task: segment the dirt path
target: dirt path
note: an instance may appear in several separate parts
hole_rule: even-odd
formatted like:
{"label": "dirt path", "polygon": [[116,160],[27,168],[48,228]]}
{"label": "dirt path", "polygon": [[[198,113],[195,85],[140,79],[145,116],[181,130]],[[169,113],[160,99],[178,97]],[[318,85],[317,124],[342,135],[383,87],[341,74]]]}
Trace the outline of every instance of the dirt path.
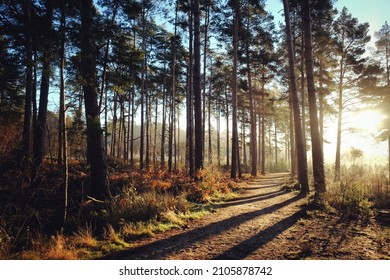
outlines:
{"label": "dirt path", "polygon": [[281,185],[288,179],[288,174],[284,173],[268,174],[265,178],[250,183],[244,194],[238,198],[225,203],[215,205],[216,212],[196,221],[185,227],[160,234],[135,243],[133,248],[108,256],[109,259],[262,259],[300,259],[304,258],[327,259],[377,259],[390,258],[389,252],[390,247],[388,239],[377,236],[377,227],[364,225],[348,223],[342,223],[337,215],[325,214],[313,215],[308,213],[304,208],[308,199],[298,196],[294,193],[281,190]]}

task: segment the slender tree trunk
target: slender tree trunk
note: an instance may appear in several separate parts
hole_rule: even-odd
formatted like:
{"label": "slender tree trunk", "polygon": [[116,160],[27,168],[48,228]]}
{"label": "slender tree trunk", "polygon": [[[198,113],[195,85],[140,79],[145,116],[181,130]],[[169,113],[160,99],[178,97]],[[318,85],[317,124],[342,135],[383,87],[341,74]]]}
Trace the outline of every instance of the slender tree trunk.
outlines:
{"label": "slender tree trunk", "polygon": [[320,138],[322,150],[323,150],[324,136],[324,102],[323,81],[322,77],[323,77],[322,63],[320,61],[319,80],[319,90],[318,94],[319,98],[319,126]]}
{"label": "slender tree trunk", "polygon": [[[106,77],[107,67],[109,52],[110,42],[111,38],[111,34],[110,32],[107,36],[106,42],[104,55],[103,66],[102,76],[100,93],[99,108],[99,112],[103,111],[102,110],[103,96],[105,91]],[[115,21],[115,19],[117,12],[117,3],[118,2],[114,1],[115,6],[114,4],[113,12],[111,20],[111,25],[113,25]]]}
{"label": "slender tree trunk", "polygon": [[53,13],[53,9],[52,0],[47,0],[45,6],[46,12],[44,20],[44,25],[46,37],[43,44],[42,69],[40,92],[39,105],[39,110],[37,118],[37,122],[34,128],[34,140],[33,144],[34,164],[34,169],[35,169],[33,177],[37,175],[38,170],[43,161],[44,153],[45,155],[46,132],[47,112],[49,89],[49,83],[51,72],[51,60],[52,46],[51,42],[52,30]]}
{"label": "slender tree trunk", "polygon": [[34,50],[33,67],[33,73],[32,92],[32,128],[35,128],[37,123],[38,108],[37,103],[37,92],[38,76],[37,78],[38,58],[37,52],[38,51]]}
{"label": "slender tree trunk", "polygon": [[266,133],[265,128],[266,124],[265,123],[266,114],[265,109],[265,84],[264,71],[265,71],[263,68],[262,78],[262,82],[261,109],[261,137],[262,135],[261,142],[261,174],[264,175],[265,175],[265,134]]}
{"label": "slender tree trunk", "polygon": [[220,137],[221,139],[220,131],[221,123],[220,108],[218,108],[217,111],[217,158],[218,166],[221,166],[221,156],[220,152],[221,144]]}
{"label": "slender tree trunk", "polygon": [[302,16],[302,22],[301,43],[301,59],[300,63],[301,83],[301,93],[302,113],[302,132],[303,142],[306,150],[307,141],[306,140],[306,106],[305,85],[305,80],[304,65],[305,61],[304,56],[304,33],[303,18],[303,14]]}
{"label": "slender tree trunk", "polygon": [[[145,164],[147,169],[149,169],[150,165],[150,97],[145,84],[145,98],[146,102],[145,107],[146,107],[145,114],[145,119],[146,123],[145,132],[146,145],[145,154]],[[148,80],[147,75],[147,70],[146,71],[145,77],[145,81],[147,81]],[[146,68],[147,69],[147,62],[146,61],[146,65],[145,70]]]}
{"label": "slender tree trunk", "polygon": [[242,138],[241,143],[242,141],[242,146],[243,162],[244,166],[247,166],[248,164],[246,148],[246,143],[245,138],[246,140],[245,125],[245,120],[243,119],[241,123],[241,132]]}
{"label": "slender tree trunk", "polygon": [[168,168],[169,172],[172,172],[173,158],[173,137],[174,125],[173,120],[174,122],[174,115],[173,117],[174,112],[173,108],[174,106],[173,93],[172,91],[169,100],[169,113],[168,118],[169,122],[168,127],[169,125],[168,132]]}
{"label": "slender tree trunk", "polygon": [[194,176],[195,171],[194,168],[194,156],[193,127],[193,76],[192,78],[193,72],[193,18],[192,13],[193,7],[193,0],[189,0],[191,7],[189,14],[189,58],[190,56],[189,62],[187,80],[187,92],[186,105],[187,113],[186,146],[187,156],[186,154],[187,159],[186,161],[188,165],[188,171],[190,176]]}
{"label": "slender tree trunk", "polygon": [[167,108],[166,101],[166,91],[165,87],[166,81],[166,66],[164,62],[163,83],[163,87],[162,91],[163,95],[162,106],[163,106],[162,111],[162,124],[160,153],[160,163],[161,169],[164,169],[165,167],[165,138],[166,132],[165,134],[166,126],[166,106]]}
{"label": "slender tree trunk", "polygon": [[97,85],[95,59],[95,47],[92,41],[93,11],[93,4],[92,0],[83,0],[80,2],[81,18],[81,70],[83,81],[83,89],[84,93],[87,129],[87,158],[91,168],[91,195],[98,199],[105,199],[106,195],[110,193],[109,187],[107,167],[102,137],[102,132],[100,122],[96,87]]}
{"label": "slender tree trunk", "polygon": [[291,173],[292,177],[296,176],[297,174],[297,166],[295,146],[294,136],[294,121],[293,114],[292,95],[290,91],[289,98],[289,109],[290,115],[289,122],[290,142],[290,157]]}
{"label": "slender tree trunk", "polygon": [[293,108],[294,116],[295,138],[296,148],[298,163],[298,180],[301,186],[301,193],[306,196],[309,192],[307,161],[305,145],[303,141],[303,136],[302,131],[298,97],[296,83],[295,72],[294,67],[295,67],[293,47],[291,31],[291,27],[289,15],[289,8],[287,0],[283,0],[285,17],[286,26],[287,44],[289,60],[289,66],[290,88],[291,97]]}
{"label": "slender tree trunk", "polygon": [[[203,107],[202,111],[203,113],[202,118],[202,124],[203,138],[202,142],[203,146],[202,150],[203,152],[203,157],[205,154],[205,143],[206,113],[206,87],[207,81],[206,83],[207,61],[207,56],[208,34],[209,18],[209,14],[210,6],[206,4],[207,6],[204,8],[206,9],[204,23],[204,31],[203,60],[203,95],[202,100],[203,98],[203,104],[202,102]],[[209,133],[210,135],[210,130]],[[204,163],[204,158],[203,161]]]}
{"label": "slender tree trunk", "polygon": [[237,115],[237,73],[238,51],[238,31],[239,9],[239,0],[234,0],[233,3],[234,16],[233,39],[233,64],[232,87],[232,157],[231,178],[236,180],[237,176],[237,170],[239,167],[238,138]]}
{"label": "slender tree trunk", "polygon": [[316,95],[314,79],[313,61],[312,42],[311,20],[310,11],[310,0],[304,0],[303,5],[304,22],[305,40],[305,55],[307,78],[308,95],[309,103],[310,125],[311,135],[312,151],[313,171],[315,195],[317,202],[322,204],[323,196],[326,190],[325,181],[324,161],[322,147],[320,139],[318,123],[317,108]]}
{"label": "slender tree trunk", "polygon": [[212,63],[210,63],[210,81],[209,85],[208,104],[208,162],[211,166],[212,162],[212,135],[211,116],[211,103],[212,85]]}
{"label": "slender tree trunk", "polygon": [[157,140],[158,122],[158,98],[156,94],[155,101],[155,112],[154,129],[154,133],[153,150],[153,162],[154,168],[157,168]]}
{"label": "slender tree trunk", "polygon": [[144,161],[145,139],[145,88],[145,84],[146,62],[146,14],[145,7],[143,7],[142,10],[142,52],[143,52],[145,56],[143,60],[142,59],[141,74],[141,101],[140,99],[141,105],[141,117],[140,126],[141,124],[140,131],[140,169],[143,170],[144,168]]}
{"label": "slender tree trunk", "polygon": [[108,81],[106,78],[106,89],[104,92],[104,143],[105,153],[107,157],[108,151],[108,100],[107,87]]}
{"label": "slender tree trunk", "polygon": [[[262,136],[261,130],[262,124],[261,117],[261,113],[256,114],[258,115],[258,147],[259,147],[258,152],[258,158],[257,156],[258,163],[258,167],[262,166],[261,165],[261,163],[262,143],[261,145],[262,141],[261,142]],[[260,106],[258,109],[258,112],[260,112]],[[260,105],[260,101],[259,104],[257,105]]]}
{"label": "slender tree trunk", "polygon": [[31,5],[30,0],[26,0],[24,4],[24,10],[25,24],[24,28],[25,34],[26,61],[26,86],[25,93],[24,116],[23,138],[22,141],[22,150],[26,168],[29,169],[31,156],[31,149],[30,145],[31,137],[31,132],[32,94],[33,77],[32,66],[32,41],[31,18]]}
{"label": "slender tree trunk", "polygon": [[134,164],[134,129],[135,111],[135,85],[133,85],[132,89],[131,108],[131,115],[130,134],[130,169],[133,170]]}
{"label": "slender tree trunk", "polygon": [[341,165],[341,144],[342,124],[343,113],[342,110],[343,110],[342,106],[343,100],[343,96],[341,86],[339,90],[338,109],[338,114],[337,131],[336,150],[335,170],[335,181],[339,180],[340,179],[341,171],[340,173]]}
{"label": "slender tree trunk", "polygon": [[338,112],[337,131],[336,148],[335,169],[335,181],[339,180],[341,175],[340,171],[341,167],[341,139],[342,129],[343,107],[343,90],[344,64],[344,60],[342,57],[341,62],[341,64],[339,76],[338,95]]}
{"label": "slender tree trunk", "polygon": [[172,83],[171,102],[170,107],[169,130],[169,136],[168,167],[169,172],[172,172],[173,156],[174,145],[175,139],[175,117],[176,111],[175,113],[176,103],[175,101],[176,97],[176,60],[177,44],[176,40],[177,34],[177,20],[178,6],[178,2],[176,2],[175,14],[174,35],[172,39],[172,49],[173,53],[172,62]]}
{"label": "slender tree trunk", "polygon": [[67,218],[68,208],[68,185],[69,187],[68,178],[67,139],[66,122],[66,118],[65,111],[66,113],[65,102],[65,77],[64,73],[65,63],[65,50],[66,32],[65,34],[66,26],[65,1],[61,0],[60,4],[61,6],[61,25],[60,30],[61,34],[60,57],[60,93],[59,124],[59,136],[58,141],[59,151],[58,156],[62,158],[58,162],[59,166],[62,170],[62,176],[64,191],[64,202],[63,221],[62,225],[64,226],[66,222]]}
{"label": "slender tree trunk", "polygon": [[122,100],[121,96],[118,95],[119,100],[119,111],[118,128],[118,137],[116,142],[117,144],[116,154],[116,158],[121,159],[122,137],[122,123],[123,119],[122,110]]}
{"label": "slender tree trunk", "polygon": [[202,109],[201,75],[200,71],[201,67],[200,42],[200,5],[199,0],[194,0],[194,51],[194,107],[195,129],[195,171],[197,172],[203,168],[203,138],[204,140],[203,132]]}
{"label": "slender tree trunk", "polygon": [[[252,86],[252,79],[250,61],[249,42],[247,42],[246,47],[247,70],[248,86],[249,95],[250,115],[250,139],[251,161],[251,175],[253,176],[257,176],[257,158],[256,127],[257,127],[255,113],[255,103],[253,91]],[[249,12],[248,14],[247,25],[247,29],[248,35],[250,31],[249,26],[250,21],[249,16]]]}
{"label": "slender tree trunk", "polygon": [[174,161],[174,170],[178,169],[177,168],[177,152],[176,147],[177,143],[176,138],[176,83],[177,83],[176,79],[176,75],[177,45],[177,29],[178,11],[178,7],[179,3],[178,0],[176,1],[175,10],[174,35],[173,42],[172,40],[173,46],[173,53],[172,74],[172,113],[173,135],[173,139]]}
{"label": "slender tree trunk", "polygon": [[388,173],[389,171],[388,175],[389,181],[390,183],[390,135],[388,131],[388,139],[387,137],[388,143]]}
{"label": "slender tree trunk", "polygon": [[114,158],[116,157],[116,153],[117,131],[116,132],[117,124],[117,95],[118,94],[114,93],[114,98],[113,117],[112,126],[111,145],[111,150],[110,155]]}
{"label": "slender tree trunk", "polygon": [[275,166],[277,169],[278,163],[278,148],[277,131],[277,125],[276,120],[275,118],[274,127],[274,138],[275,154]]}
{"label": "slender tree trunk", "polygon": [[[128,154],[126,160],[126,162],[129,162],[131,155],[131,143],[132,139],[131,130],[131,117],[132,113],[131,104],[133,97],[131,93],[131,91],[129,91],[128,95],[127,106],[128,110],[127,121],[127,143],[126,142]],[[107,127],[107,123],[106,122],[105,127]],[[106,110],[105,111],[106,113]],[[106,137],[107,139],[107,136]]]}
{"label": "slender tree trunk", "polygon": [[229,104],[228,100],[227,91],[225,87],[225,99],[226,105],[225,103],[226,109],[226,162],[227,170],[230,166],[230,153],[229,155],[230,148],[230,144],[229,123]]}

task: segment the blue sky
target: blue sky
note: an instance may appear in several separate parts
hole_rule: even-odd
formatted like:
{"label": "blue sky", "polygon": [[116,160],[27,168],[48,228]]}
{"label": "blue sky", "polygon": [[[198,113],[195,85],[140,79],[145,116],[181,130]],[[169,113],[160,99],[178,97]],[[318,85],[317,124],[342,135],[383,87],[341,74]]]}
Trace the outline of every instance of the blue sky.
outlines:
{"label": "blue sky", "polygon": [[[370,32],[373,37],[375,31],[379,30],[382,25],[387,21],[390,22],[390,1],[388,0],[338,0],[335,6],[340,12],[344,5],[348,9],[352,16],[358,18],[359,22],[368,22],[370,25]],[[276,21],[280,21],[284,22],[283,15],[283,6],[281,0],[266,0],[266,9],[272,12],[275,17]]]}

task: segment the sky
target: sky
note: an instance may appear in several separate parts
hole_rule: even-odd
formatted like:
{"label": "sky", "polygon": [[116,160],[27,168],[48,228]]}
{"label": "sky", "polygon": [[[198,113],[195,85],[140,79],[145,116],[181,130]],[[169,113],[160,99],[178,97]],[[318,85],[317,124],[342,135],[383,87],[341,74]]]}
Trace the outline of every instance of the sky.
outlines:
{"label": "sky", "polygon": [[[386,162],[388,153],[386,144],[383,142],[378,142],[374,136],[378,134],[377,125],[382,117],[375,112],[369,111],[360,113],[351,119],[349,126],[358,128],[361,132],[360,134],[351,134],[344,132],[342,138],[342,150],[347,151],[352,147],[360,149],[364,151],[366,163],[382,163]],[[369,44],[370,48],[374,46],[375,39],[374,35],[386,21],[390,22],[390,0],[337,0],[335,6],[340,12],[345,6],[354,18],[355,16],[360,23],[368,22],[370,26],[371,43]],[[325,160],[331,163],[335,157],[336,123],[334,118],[333,122],[328,123],[326,130],[327,134],[326,138],[330,142],[324,145],[324,150]],[[283,10],[283,5],[281,0],[268,0],[266,3],[266,10],[270,11],[275,16],[275,21],[284,23]]]}
{"label": "sky", "polygon": [[[360,23],[367,22],[370,24],[370,33],[373,39],[374,32],[379,30],[381,26],[386,22],[384,21],[390,21],[390,1],[388,0],[338,0],[335,5],[335,6],[340,12],[344,6],[348,9],[352,16],[358,18]],[[275,17],[276,21],[284,22],[283,13],[283,5],[281,0],[266,0],[266,9],[272,13]]]}

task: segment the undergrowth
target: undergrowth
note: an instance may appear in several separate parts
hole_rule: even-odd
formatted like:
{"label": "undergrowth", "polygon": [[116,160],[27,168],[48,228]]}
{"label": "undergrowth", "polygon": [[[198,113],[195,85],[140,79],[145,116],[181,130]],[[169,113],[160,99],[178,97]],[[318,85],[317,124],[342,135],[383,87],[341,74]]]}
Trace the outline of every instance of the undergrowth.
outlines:
{"label": "undergrowth", "polygon": [[331,206],[341,211],[344,217],[352,219],[355,218],[368,218],[373,212],[379,209],[390,209],[390,190],[389,181],[386,175],[386,168],[379,166],[374,167],[362,165],[353,165],[349,167],[343,167],[340,180],[335,181],[333,177],[328,176],[327,181],[327,190],[326,199]]}
{"label": "undergrowth", "polygon": [[111,162],[110,177],[112,200],[97,205],[86,196],[88,188],[88,170],[86,166],[74,160],[70,164],[69,208],[67,223],[63,228],[60,223],[62,215],[61,209],[63,194],[58,168],[47,163],[42,169],[35,188],[24,187],[18,188],[3,181],[1,186],[0,211],[0,259],[85,259],[96,258],[107,253],[131,247],[135,240],[174,228],[179,228],[204,215],[210,213],[211,202],[230,198],[238,187],[238,183],[229,179],[229,176],[215,167],[205,169],[196,174],[195,180],[180,172],[172,173],[159,169],[142,172],[136,170],[129,172],[125,165],[117,162]]}

